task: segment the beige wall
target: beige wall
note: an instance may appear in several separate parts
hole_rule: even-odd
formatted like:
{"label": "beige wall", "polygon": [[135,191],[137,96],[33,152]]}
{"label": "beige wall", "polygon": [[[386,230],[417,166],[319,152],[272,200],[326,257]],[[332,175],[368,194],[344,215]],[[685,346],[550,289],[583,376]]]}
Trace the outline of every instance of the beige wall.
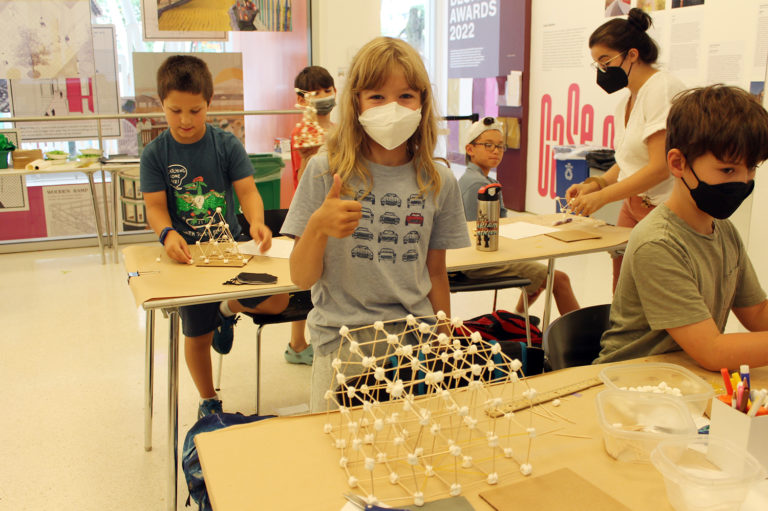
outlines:
{"label": "beige wall", "polygon": [[371,39],[380,35],[380,0],[314,0],[312,4],[312,22],[313,64],[325,67],[333,76],[338,88],[343,84],[343,72],[348,66],[352,58],[362,45]]}

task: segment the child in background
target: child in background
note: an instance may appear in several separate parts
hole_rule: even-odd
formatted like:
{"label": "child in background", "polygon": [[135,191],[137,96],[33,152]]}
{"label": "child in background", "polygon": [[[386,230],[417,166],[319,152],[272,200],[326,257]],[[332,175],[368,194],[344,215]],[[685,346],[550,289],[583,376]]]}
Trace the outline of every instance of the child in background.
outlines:
{"label": "child in background", "polygon": [[[157,72],[158,91],[168,128],[146,147],[141,155],[140,180],[149,224],[158,235],[168,256],[181,263],[193,264],[189,245],[200,239],[204,226],[219,207],[235,238],[241,230],[233,207],[233,189],[250,226],[250,235],[266,251],[271,245],[271,231],[263,222],[263,203],[253,181],[253,167],[243,146],[232,134],[206,123],[207,112],[213,93],[213,83],[210,71],[204,61],[196,57],[178,55],[167,58]],[[182,307],[179,311],[185,342],[184,349],[186,362],[201,398],[197,418],[222,411],[222,404],[213,387],[210,351],[211,344],[221,354],[231,350],[235,313],[247,311],[262,314],[280,314],[288,305],[288,294]]]}
{"label": "child in background", "polygon": [[[330,114],[336,103],[335,99],[336,91],[333,78],[325,68],[318,66],[307,66],[295,78],[294,85],[297,96],[297,103],[302,106],[312,105],[316,109],[317,115],[317,121],[321,128],[327,132],[333,125],[330,120]],[[315,146],[303,148],[297,146],[296,142],[302,128],[302,123],[298,123],[291,134],[291,159],[293,168],[294,188],[296,188],[310,158],[318,152],[320,146]]]}
{"label": "child in background", "polygon": [[[768,158],[768,112],[747,92],[735,87],[716,85],[682,92],[673,102],[666,123],[667,165],[675,180],[670,197],[641,220],[631,233],[610,314],[610,326],[601,339],[602,349],[596,363],[610,362],[664,353],[682,349],[704,368],[714,370],[748,364],[754,367],[768,365],[768,302],[735,226],[727,219],[753,190],[756,166]],[[751,333],[723,334],[730,310]]]}
{"label": "child in background", "polygon": [[[341,101],[341,122],[327,140],[328,151],[312,158],[299,185],[281,233],[296,237],[290,262],[292,281],[302,288],[311,288],[314,307],[307,319],[315,350],[309,410],[316,412],[327,409],[324,395],[334,384],[332,363],[340,346],[340,326],[352,328],[405,317],[429,315],[441,310],[450,316],[450,300],[446,264],[446,250],[470,245],[457,183],[450,170],[432,160],[437,134],[437,122],[430,81],[417,51],[400,39],[379,37],[366,44],[354,57]],[[387,348],[386,341],[372,346],[366,356],[382,356]],[[338,357],[348,360],[349,345],[345,342]],[[342,365],[340,369],[348,376],[361,369]]]}
{"label": "child in background", "polygon": [[[497,167],[501,162],[505,150],[503,125],[491,117],[486,117],[472,124],[467,137],[468,141],[465,147],[467,167],[459,182],[466,220],[476,221],[478,205],[478,190],[485,185],[498,182],[489,176],[490,170]],[[468,278],[481,278],[509,276],[515,276],[531,279],[531,284],[525,288],[530,305],[538,297],[546,285],[547,267],[540,263],[532,262],[508,263],[494,267],[462,271]],[[567,274],[560,271],[555,271],[552,291],[558,310],[561,315],[579,308]],[[516,307],[516,313],[524,313],[524,303],[522,295]],[[500,217],[507,217],[507,212],[500,195]]]}
{"label": "child in background", "polygon": [[[302,106],[312,105],[316,110],[317,122],[322,129],[327,131],[333,126],[330,120],[330,114],[336,103],[335,99],[336,91],[333,78],[325,68],[318,66],[307,66],[295,77],[294,84],[297,96],[297,103]],[[308,345],[305,336],[306,321],[296,321],[291,324],[291,340],[284,353],[285,360],[290,363],[311,365],[314,357],[314,350],[312,345]],[[320,146],[302,147],[297,147],[303,123],[298,123],[291,134],[291,155],[294,189],[296,188],[310,158],[318,152]]]}

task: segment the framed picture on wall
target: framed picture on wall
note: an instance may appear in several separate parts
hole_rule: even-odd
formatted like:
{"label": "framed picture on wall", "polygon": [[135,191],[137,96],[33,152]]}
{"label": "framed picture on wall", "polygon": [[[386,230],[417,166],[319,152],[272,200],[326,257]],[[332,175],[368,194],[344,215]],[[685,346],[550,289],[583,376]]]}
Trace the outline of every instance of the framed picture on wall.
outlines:
{"label": "framed picture on wall", "polygon": [[220,41],[226,41],[228,38],[228,32],[224,31],[201,31],[171,30],[160,30],[158,8],[164,6],[170,2],[157,0],[142,0],[141,5],[142,11],[141,16],[143,28],[143,40],[148,41],[177,40],[193,41],[197,40]]}
{"label": "framed picture on wall", "polygon": [[[27,189],[25,179],[23,175],[3,175],[3,169],[0,169],[0,214],[5,212],[24,211],[29,211],[29,203]],[[20,149],[21,139],[18,129],[0,129],[0,134]]]}

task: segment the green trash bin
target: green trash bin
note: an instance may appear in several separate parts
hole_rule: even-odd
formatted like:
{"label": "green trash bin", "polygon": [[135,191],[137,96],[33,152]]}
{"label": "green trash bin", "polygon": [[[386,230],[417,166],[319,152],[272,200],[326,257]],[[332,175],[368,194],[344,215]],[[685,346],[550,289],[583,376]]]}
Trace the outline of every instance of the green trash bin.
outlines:
{"label": "green trash bin", "polygon": [[[280,156],[275,156],[270,153],[265,154],[249,154],[249,158],[254,169],[254,181],[259,192],[262,198],[265,210],[280,209],[280,190],[281,172],[285,164]],[[241,213],[239,202],[235,194],[235,201],[236,211]]]}

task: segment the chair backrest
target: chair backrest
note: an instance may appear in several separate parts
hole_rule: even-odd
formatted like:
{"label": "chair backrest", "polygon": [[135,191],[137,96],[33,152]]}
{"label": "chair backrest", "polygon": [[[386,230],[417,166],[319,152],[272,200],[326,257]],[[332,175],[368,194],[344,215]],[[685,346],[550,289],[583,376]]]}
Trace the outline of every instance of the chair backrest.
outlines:
{"label": "chair backrest", "polygon": [[553,370],[575,366],[588,365],[597,357],[601,349],[600,340],[603,333],[608,327],[610,308],[611,304],[606,304],[587,307],[569,312],[553,321],[545,331],[543,335],[543,347]]}
{"label": "chair backrest", "polygon": [[[264,210],[264,223],[272,232],[273,236],[280,236],[279,232],[286,217],[288,209],[277,209],[273,210]],[[238,241],[250,240],[250,226],[244,215],[241,212],[237,217],[244,238],[238,238]]]}
{"label": "chair backrest", "polygon": [[277,209],[273,210],[264,210],[264,222],[267,227],[269,227],[272,232],[273,236],[280,236],[279,232],[285,220],[288,210],[289,209]]}

